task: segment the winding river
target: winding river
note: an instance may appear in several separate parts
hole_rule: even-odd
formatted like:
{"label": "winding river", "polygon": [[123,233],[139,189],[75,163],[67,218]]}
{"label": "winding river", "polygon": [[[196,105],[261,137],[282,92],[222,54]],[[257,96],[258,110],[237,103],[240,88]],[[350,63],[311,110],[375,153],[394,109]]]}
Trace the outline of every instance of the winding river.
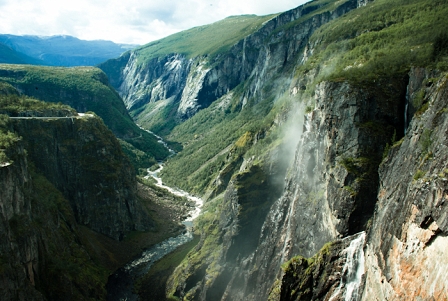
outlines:
{"label": "winding river", "polygon": [[[160,172],[163,168],[163,162],[160,162],[157,170],[153,171],[147,170],[148,174],[145,178],[153,177],[156,181],[156,185],[167,190],[173,194],[178,196],[185,197],[195,202],[195,206],[193,210],[189,212],[188,217],[182,222],[186,227],[186,231],[178,236],[169,238],[162,242],[153,246],[146,250],[137,258],[118,270],[109,277],[106,287],[107,291],[107,301],[135,301],[139,300],[137,295],[133,293],[134,283],[137,279],[144,276],[155,262],[173,251],[178,247],[192,240],[193,238],[193,220],[197,218],[201,211],[203,203],[202,199],[191,195],[182,190],[164,185],[159,175]],[[170,151],[171,155],[176,154],[173,150],[169,148],[165,141],[159,136],[149,131],[158,139],[158,142],[162,144]]]}

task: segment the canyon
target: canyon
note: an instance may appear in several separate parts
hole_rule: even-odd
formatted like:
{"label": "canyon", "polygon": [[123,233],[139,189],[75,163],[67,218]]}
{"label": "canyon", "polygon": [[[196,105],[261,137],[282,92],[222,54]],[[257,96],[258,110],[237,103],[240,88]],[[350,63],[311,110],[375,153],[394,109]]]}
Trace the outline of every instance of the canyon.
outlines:
{"label": "canyon", "polygon": [[[127,121],[131,119],[163,141],[145,149],[134,143],[139,150],[153,151],[149,173],[157,176],[157,183],[190,192],[203,200],[202,211],[187,234],[197,237],[175,264],[159,260],[160,265],[166,264],[162,291],[156,294],[163,300],[448,300],[447,266],[448,184],[448,52],[443,17],[448,8],[447,1],[361,0],[327,1],[315,0],[286,12],[268,16],[236,16],[144,45],[99,65],[91,78],[112,90],[124,103],[116,106]],[[134,231],[150,233],[161,224],[137,195],[145,183],[141,168],[130,162],[114,135],[130,143],[141,134],[134,126],[122,130],[105,116],[85,115],[58,109],[63,119],[8,119],[3,129],[19,136],[5,153],[10,160],[1,164],[1,205],[3,242],[0,272],[7,286],[2,297],[6,300],[106,299],[105,280],[111,271],[95,261],[106,253],[113,257],[110,248],[97,258],[87,246],[85,228],[120,242]],[[3,92],[45,98],[44,93],[19,80],[21,72],[0,71],[17,92]],[[98,98],[69,92],[52,93],[80,112]],[[227,44],[210,40],[205,46],[197,42],[225,26],[234,39]],[[58,195],[55,209],[52,202],[40,202],[39,184]],[[156,281],[143,277],[136,290],[142,301]],[[74,263],[66,267],[50,261],[60,252]],[[44,285],[43,279],[57,279],[64,290],[55,290]],[[82,261],[85,275],[77,279],[74,274]],[[171,237],[183,231],[172,224]],[[157,195],[154,185],[144,189]],[[163,169],[156,166],[163,160]]]}

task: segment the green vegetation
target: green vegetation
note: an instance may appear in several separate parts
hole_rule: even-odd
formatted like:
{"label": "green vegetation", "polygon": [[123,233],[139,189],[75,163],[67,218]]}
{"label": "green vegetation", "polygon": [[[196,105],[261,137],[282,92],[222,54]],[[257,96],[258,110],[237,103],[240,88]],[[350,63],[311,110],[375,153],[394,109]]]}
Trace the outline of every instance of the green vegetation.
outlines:
{"label": "green vegetation", "polygon": [[330,0],[314,0],[304,4],[302,12],[302,16],[296,20],[288,23],[276,29],[272,34],[273,35],[283,30],[287,30],[292,27],[297,26],[305,22],[318,14],[322,14],[327,12],[331,13],[333,11],[338,7],[349,0],[342,0],[338,1]]}
{"label": "green vegetation", "polygon": [[230,47],[243,38],[259,29],[264,23],[276,15],[261,16],[251,15],[244,15],[242,16],[233,16],[209,25],[201,26],[177,33],[163,39],[145,45],[135,50],[135,52],[138,56],[138,62],[142,64],[158,57],[173,53],[178,53],[186,55],[188,57],[194,57],[202,55],[214,56],[227,51]]}
{"label": "green vegetation", "polygon": [[29,112],[37,116],[41,116],[44,112],[46,116],[59,116],[57,115],[66,116],[72,116],[78,114],[75,110],[69,106],[61,103],[48,103],[35,99],[31,97],[23,96],[19,96],[14,94],[10,95],[0,95],[0,112],[9,116],[17,116],[21,113]]}
{"label": "green vegetation", "polygon": [[14,156],[10,154],[9,150],[13,145],[21,139],[14,133],[9,130],[9,116],[0,114],[0,167],[12,163]]}
{"label": "green vegetation", "polygon": [[274,297],[280,295],[290,297],[290,300],[311,300],[313,296],[313,289],[322,285],[328,280],[327,271],[328,267],[331,266],[332,255],[332,251],[334,247],[334,243],[326,243],[317,254],[310,258],[306,258],[299,255],[292,258],[283,264],[282,267],[284,274],[282,281],[285,285],[283,287],[280,282],[272,289],[269,300],[279,300]]}
{"label": "green vegetation", "polygon": [[447,0],[410,0],[377,0],[367,6],[354,10],[339,18],[323,26],[314,33],[311,39],[311,44],[321,41],[317,46],[312,57],[308,60],[306,64],[298,69],[297,75],[319,66],[321,72],[315,83],[325,79],[336,80],[348,80],[354,83],[370,83],[379,78],[387,78],[406,74],[411,66],[426,66],[439,64],[447,61],[445,32],[446,26],[445,18],[448,12]]}
{"label": "green vegetation", "polygon": [[137,173],[143,173],[147,168],[156,164],[157,162],[154,157],[153,157],[142,151],[138,149],[131,144],[121,139],[118,139],[120,143],[122,149],[125,154],[130,160],[132,164],[135,168]]}
{"label": "green vegetation", "polygon": [[372,162],[373,158],[364,157],[352,158],[342,158],[338,163],[343,166],[349,173],[355,175],[357,182],[364,182],[368,181],[370,177],[372,172],[372,168],[376,169],[375,168],[375,164]]}
{"label": "green vegetation", "polygon": [[75,220],[69,203],[62,195],[46,178],[39,174],[31,166],[32,186],[32,200],[33,208],[31,224],[25,225],[26,219],[20,219],[19,225],[26,229],[26,233],[16,233],[22,240],[34,233],[39,233],[46,243],[46,251],[42,263],[46,265],[43,277],[48,280],[41,283],[37,288],[49,296],[53,296],[59,299],[66,299],[67,280],[80,289],[74,290],[75,299],[81,298],[84,294],[84,298],[97,299],[105,297],[104,285],[107,281],[108,271],[93,261],[79,241]]}
{"label": "green vegetation", "polygon": [[[171,298],[175,298],[176,285],[182,281],[187,281],[187,279],[195,278],[205,271],[208,276],[207,287],[216,278],[221,267],[218,262],[222,254],[219,244],[222,238],[223,233],[219,226],[219,222],[216,218],[222,208],[222,195],[205,204],[203,214],[199,216],[195,222],[196,234],[201,234],[201,239],[197,245],[190,251],[185,259],[178,266],[168,281],[167,286],[167,295]],[[192,292],[189,292],[185,298],[188,301],[191,297]],[[186,288],[187,292],[192,288]]]}
{"label": "green vegetation", "polygon": [[[106,76],[100,69],[91,67],[78,67],[70,68],[16,65],[0,65],[0,82],[4,82],[20,88],[21,92],[29,98],[33,97],[54,104],[49,108],[69,110],[74,113],[74,110],[60,104],[62,103],[82,112],[92,111],[104,120],[104,122],[114,133],[118,137],[130,144],[141,152],[147,153],[146,157],[137,155],[133,158],[137,168],[144,164],[164,159],[170,153],[157,140],[154,136],[139,128],[133,121],[127,112],[122,100],[109,84]],[[5,104],[16,111],[20,110],[31,109],[18,104],[21,97],[15,96],[9,96],[9,102],[0,104],[0,113]],[[32,105],[38,110],[41,102]],[[127,146],[128,154],[134,153]],[[153,158],[148,160],[147,155]],[[135,161],[142,158],[141,162]]]}
{"label": "green vegetation", "polygon": [[48,102],[56,103],[61,102],[70,106],[81,112],[92,111],[102,118],[111,130],[119,136],[122,136],[131,130],[136,127],[128,115],[121,100],[114,90],[108,86],[106,75],[100,69],[89,67],[63,68],[57,67],[28,66],[22,65],[0,65],[0,80],[4,81],[20,88],[23,94],[35,97],[41,100]]}
{"label": "green vegetation", "polygon": [[419,169],[418,169],[414,175],[413,179],[416,181],[423,177],[425,174],[425,172]]}
{"label": "green vegetation", "polygon": [[419,142],[422,153],[423,156],[429,153],[430,152],[430,148],[432,144],[432,138],[431,140],[432,131],[428,129],[424,129],[424,130],[420,137]]}
{"label": "green vegetation", "polygon": [[[254,99],[250,100],[248,105],[240,111],[230,109],[238,101],[240,96],[236,94],[232,98],[232,102],[226,107],[221,107],[220,100],[215,101],[211,106],[200,111],[191,118],[173,129],[168,138],[172,141],[181,142],[184,149],[174,157],[168,159],[163,175],[164,181],[171,185],[176,185],[188,191],[199,193],[203,193],[211,180],[215,178],[224,167],[233,162],[254,156],[259,158],[265,155],[273,148],[278,146],[284,135],[280,129],[272,128],[273,122],[278,114],[285,114],[291,109],[294,99],[283,94],[274,101],[272,97],[259,100],[256,104]],[[259,133],[263,133],[262,137],[254,145],[254,138]],[[228,173],[232,174],[235,170],[229,169]],[[272,90],[273,95],[277,92]]]}

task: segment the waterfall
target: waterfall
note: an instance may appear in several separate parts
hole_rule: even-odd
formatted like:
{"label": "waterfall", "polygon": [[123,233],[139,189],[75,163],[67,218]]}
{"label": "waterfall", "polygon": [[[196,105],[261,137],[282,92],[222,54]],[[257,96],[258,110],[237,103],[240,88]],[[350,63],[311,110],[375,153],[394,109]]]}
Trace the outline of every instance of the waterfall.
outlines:
{"label": "waterfall", "polygon": [[298,187],[296,187],[292,202],[292,204],[290,204],[290,207],[287,215],[286,218],[288,220],[287,224],[286,233],[285,239],[282,251],[282,257],[280,262],[285,262],[286,260],[287,253],[288,253],[291,246],[291,221],[293,217],[294,213],[295,202],[297,198],[298,191]]}
{"label": "waterfall", "polygon": [[404,135],[406,135],[408,123],[408,114],[409,96],[409,85],[408,83],[407,88],[405,100],[404,121]]}
{"label": "waterfall", "polygon": [[361,231],[350,243],[348,247],[341,252],[346,255],[346,261],[344,265],[339,286],[333,293],[329,300],[329,301],[340,300],[344,299],[346,301],[357,301],[359,298],[359,287],[361,283],[364,272],[364,253],[363,249],[365,241],[366,233]]}

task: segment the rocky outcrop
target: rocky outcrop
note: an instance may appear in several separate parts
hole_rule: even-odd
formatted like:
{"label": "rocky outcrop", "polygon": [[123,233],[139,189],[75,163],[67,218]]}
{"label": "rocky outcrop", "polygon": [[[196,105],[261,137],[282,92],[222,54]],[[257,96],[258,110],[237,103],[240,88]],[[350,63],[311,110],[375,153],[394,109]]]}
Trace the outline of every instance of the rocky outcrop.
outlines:
{"label": "rocky outcrop", "polygon": [[286,262],[282,268],[284,273],[281,281],[275,282],[268,299],[269,301],[280,300],[292,300],[296,301],[301,300],[356,300],[359,298],[360,286],[362,283],[362,276],[364,272],[364,255],[365,231],[361,233],[327,244],[315,255],[311,258],[305,258],[301,256],[297,256]]}
{"label": "rocky outcrop", "polygon": [[131,53],[128,61],[122,72],[121,81],[118,90],[122,96],[128,110],[136,109],[149,102],[154,102],[162,100],[172,100],[179,101],[179,97],[186,83],[192,62],[183,55],[179,54],[168,55],[162,58],[156,58],[143,65],[139,64],[137,54]]}
{"label": "rocky outcrop", "polygon": [[[6,300],[102,300],[106,298],[105,285],[108,276],[107,271],[99,262],[104,262],[103,258],[98,259],[98,254],[104,252],[113,257],[113,252],[98,250],[103,245],[85,233],[94,233],[80,226],[81,225],[118,240],[131,230],[145,231],[153,228],[153,223],[137,200],[135,174],[127,159],[123,154],[117,140],[98,117],[88,114],[82,116],[41,118],[25,117],[10,119],[3,115],[1,127],[3,158],[9,159],[0,165],[0,299]],[[5,137],[12,137],[5,145]]]}
{"label": "rocky outcrop", "polygon": [[[237,283],[241,289],[241,282],[247,281],[243,289],[239,291],[239,300],[262,300],[266,298],[271,285],[279,271],[281,264],[297,254],[306,257],[312,257],[325,244],[341,237],[356,233],[364,229],[373,212],[376,200],[377,169],[384,147],[393,134],[394,128],[402,128],[402,119],[394,117],[403,105],[405,94],[398,92],[391,98],[378,98],[378,87],[363,88],[351,86],[347,83],[322,83],[316,90],[316,110],[306,115],[301,141],[296,150],[296,157],[282,196],[272,206],[264,222],[256,251],[246,259],[242,274],[246,276]],[[405,91],[405,82],[398,81],[397,91]]]}
{"label": "rocky outcrop", "polygon": [[13,119],[13,129],[23,138],[29,158],[40,172],[69,200],[75,216],[78,223],[116,239],[122,239],[124,233],[133,230],[148,230],[152,224],[136,202],[135,193],[136,185],[134,172],[113,134],[108,130],[99,118],[86,116],[69,118],[53,119]]}

